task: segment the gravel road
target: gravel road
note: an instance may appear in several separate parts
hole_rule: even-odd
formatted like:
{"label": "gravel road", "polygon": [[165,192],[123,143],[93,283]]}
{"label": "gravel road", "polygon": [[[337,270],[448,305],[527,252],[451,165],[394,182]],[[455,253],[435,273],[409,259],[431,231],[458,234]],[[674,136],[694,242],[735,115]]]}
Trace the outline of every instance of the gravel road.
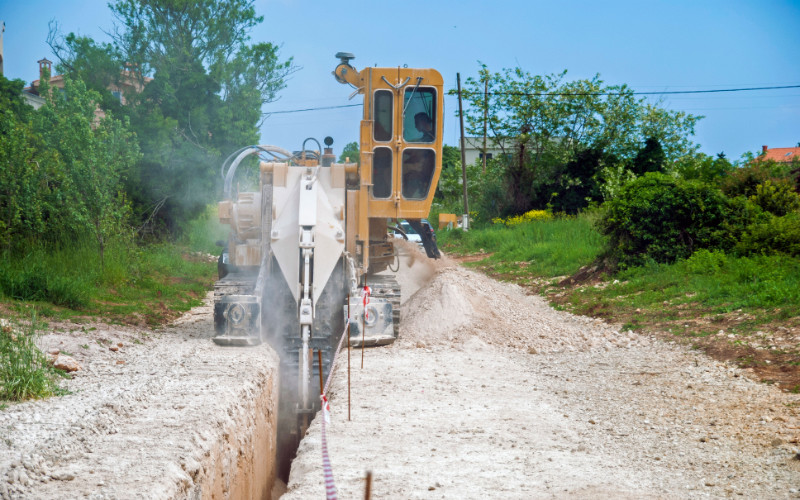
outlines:
{"label": "gravel road", "polygon": [[[431,264],[414,258],[401,270],[404,298],[400,341],[389,347],[366,349],[361,369],[361,350],[351,351],[351,418],[348,422],[347,365],[336,371],[332,392],[332,419],[327,435],[333,470],[340,498],[364,498],[366,471],[373,471],[372,498],[426,498],[475,499],[498,498],[799,498],[800,462],[797,458],[799,397],[749,379],[747,372],[713,360],[700,353],[550,308],[541,297],[526,295],[523,290],[447,263]],[[324,498],[320,427],[316,418],[300,447],[283,500]]]}
{"label": "gravel road", "polygon": [[[327,434],[339,498],[364,498],[365,471],[373,471],[372,498],[434,499],[539,498],[800,498],[800,462],[797,458],[800,397],[754,381],[747,372],[715,361],[700,353],[550,308],[541,297],[527,295],[517,286],[497,282],[447,262],[431,263],[409,247],[399,276],[404,289],[401,339],[392,346],[364,350],[351,352],[351,417],[348,421],[346,363],[335,375],[332,391],[332,421]],[[258,410],[252,399],[275,379],[276,357],[270,347],[221,349],[212,343],[211,311],[207,304],[160,332],[101,324],[63,325],[42,338],[42,347],[70,352],[84,368],[65,384],[72,395],[12,405],[0,412],[0,498],[200,498],[196,485],[213,472],[205,465],[215,443],[229,436],[244,436],[241,430]],[[324,498],[319,419],[315,419],[300,447],[284,500]],[[233,474],[235,455],[215,465]],[[253,448],[244,438],[230,449]]]}

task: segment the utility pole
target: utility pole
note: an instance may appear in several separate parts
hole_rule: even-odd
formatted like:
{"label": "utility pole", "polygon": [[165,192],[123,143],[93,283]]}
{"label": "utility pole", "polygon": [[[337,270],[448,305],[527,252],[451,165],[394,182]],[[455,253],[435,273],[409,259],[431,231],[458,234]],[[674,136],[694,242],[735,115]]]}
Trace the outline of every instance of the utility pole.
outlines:
{"label": "utility pole", "polygon": [[489,76],[487,71],[485,78],[484,105],[484,111],[483,134],[483,160],[482,171],[484,175],[486,173],[487,157],[487,133],[488,111],[488,84]]}
{"label": "utility pole", "polygon": [[463,187],[464,213],[462,219],[462,229],[467,232],[469,228],[469,217],[467,187],[466,162],[465,159],[465,142],[462,101],[462,97],[460,79],[460,73],[457,73],[457,84],[460,122],[461,144],[462,183]]}

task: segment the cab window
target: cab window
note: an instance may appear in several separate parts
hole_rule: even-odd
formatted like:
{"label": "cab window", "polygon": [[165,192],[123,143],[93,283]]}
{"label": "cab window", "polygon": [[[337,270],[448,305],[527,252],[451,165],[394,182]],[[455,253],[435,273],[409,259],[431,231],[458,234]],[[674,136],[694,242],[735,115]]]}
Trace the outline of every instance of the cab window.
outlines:
{"label": "cab window", "polygon": [[403,151],[402,160],[402,196],[407,199],[412,200],[419,200],[426,199],[431,186],[435,168],[435,152],[430,149],[407,148]]}
{"label": "cab window", "polygon": [[374,110],[373,133],[375,141],[390,141],[392,136],[392,123],[393,95],[391,91],[387,90],[379,90],[375,92],[374,101]]}
{"label": "cab window", "polygon": [[379,147],[374,149],[372,168],[372,184],[373,182],[372,194],[374,198],[390,198],[392,190],[392,153],[390,148],[384,147]]}
{"label": "cab window", "polygon": [[436,137],[436,90],[428,87],[407,86],[404,90],[403,138],[406,142],[421,143],[431,143],[435,141]]}

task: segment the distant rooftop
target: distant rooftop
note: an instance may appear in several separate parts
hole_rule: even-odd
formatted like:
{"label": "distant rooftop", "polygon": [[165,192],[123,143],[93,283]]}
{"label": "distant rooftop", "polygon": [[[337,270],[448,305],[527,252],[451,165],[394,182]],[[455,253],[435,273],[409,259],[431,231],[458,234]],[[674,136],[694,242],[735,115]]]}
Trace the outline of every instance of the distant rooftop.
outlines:
{"label": "distant rooftop", "polygon": [[784,162],[788,163],[796,159],[800,159],[800,147],[778,148],[770,148],[765,145],[762,148],[762,154],[759,158],[762,160],[772,160],[778,162]]}

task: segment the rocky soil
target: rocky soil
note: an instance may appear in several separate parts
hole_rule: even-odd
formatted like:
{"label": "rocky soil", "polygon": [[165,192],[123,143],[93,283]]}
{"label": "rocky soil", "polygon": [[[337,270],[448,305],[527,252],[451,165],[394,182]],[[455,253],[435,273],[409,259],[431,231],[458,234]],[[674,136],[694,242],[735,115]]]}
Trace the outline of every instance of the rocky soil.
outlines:
{"label": "rocky soil", "polygon": [[267,345],[254,348],[220,348],[212,343],[213,328],[209,295],[204,306],[192,310],[174,324],[159,331],[101,324],[51,324],[52,331],[40,339],[41,349],[73,358],[82,368],[60,384],[71,393],[65,396],[10,405],[0,412],[0,499],[117,499],[130,498],[155,499],[224,497],[226,493],[255,487],[235,475],[256,465],[250,458],[253,450],[264,445],[264,437],[251,430],[257,427],[254,417],[263,407],[272,390],[277,391],[277,356]]}
{"label": "rocky soil", "polygon": [[[746,372],[685,348],[550,308],[540,297],[526,295],[523,290],[446,263],[433,265],[413,257],[401,271],[405,291],[416,292],[403,298],[401,339],[390,347],[365,349],[363,370],[360,350],[351,351],[351,417],[348,421],[347,363],[336,372],[332,392],[332,418],[327,437],[339,498],[364,498],[366,471],[372,471],[372,498],[792,498],[800,498],[799,419],[800,397],[754,381]],[[320,427],[316,418],[300,446],[284,499],[324,498]]]}

